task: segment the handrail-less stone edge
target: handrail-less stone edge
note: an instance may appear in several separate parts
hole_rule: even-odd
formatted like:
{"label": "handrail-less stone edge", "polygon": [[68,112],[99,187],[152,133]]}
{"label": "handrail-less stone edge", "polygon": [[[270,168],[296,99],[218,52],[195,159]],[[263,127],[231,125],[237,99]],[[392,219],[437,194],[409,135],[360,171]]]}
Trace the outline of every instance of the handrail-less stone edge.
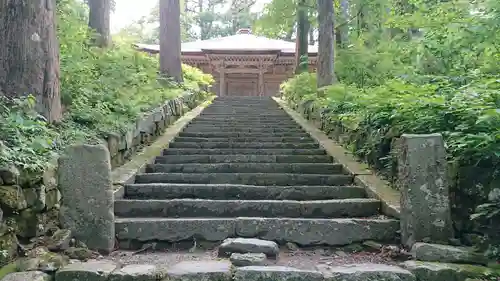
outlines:
{"label": "handrail-less stone edge", "polygon": [[125,164],[113,170],[111,175],[114,188],[115,186],[114,195],[114,199],[123,198],[124,194],[124,184],[134,183],[135,175],[138,173],[143,172],[148,164],[152,164],[156,156],[160,155],[162,150],[166,148],[171,141],[187,126],[189,122],[200,114],[203,110],[206,107],[211,103],[214,97],[210,98],[182,116],[166,129],[162,136],[150,145],[146,147],[140,152],[133,156],[131,160]]}
{"label": "handrail-less stone edge", "polygon": [[388,182],[381,179],[371,170],[364,164],[358,162],[351,153],[331,139],[323,132],[287,105],[285,101],[273,96],[273,100],[293,119],[314,139],[326,150],[328,154],[334,158],[336,162],[341,163],[348,172],[354,175],[355,183],[363,187],[367,192],[370,197],[381,200],[382,204],[382,213],[386,215],[398,218],[400,217],[400,193],[396,190],[390,187]]}

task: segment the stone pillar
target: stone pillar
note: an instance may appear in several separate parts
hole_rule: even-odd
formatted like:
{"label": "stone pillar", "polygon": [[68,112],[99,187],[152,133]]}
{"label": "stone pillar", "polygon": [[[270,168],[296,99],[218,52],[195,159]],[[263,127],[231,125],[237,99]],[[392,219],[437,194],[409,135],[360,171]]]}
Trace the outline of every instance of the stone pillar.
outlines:
{"label": "stone pillar", "polygon": [[223,97],[224,96],[226,95],[226,90],[225,73],[225,69],[222,67],[221,66],[219,73],[219,84],[220,82],[219,96]]}
{"label": "stone pillar", "polygon": [[114,216],[114,206],[113,189],[111,177],[111,171],[110,154],[107,148],[102,145],[75,145],[70,147],[66,150],[65,155],[59,158],[58,177],[58,182],[62,197],[60,213],[60,220],[63,228],[69,229],[77,240],[84,242],[90,249],[99,251],[103,253],[109,253],[113,250],[115,239]]}
{"label": "stone pillar", "polygon": [[398,153],[398,177],[401,194],[401,215],[400,219],[402,243],[408,247],[412,246],[415,242],[419,242],[426,238],[433,242],[447,243],[449,239],[453,237],[453,233],[446,168],[447,168],[446,153],[442,134],[415,135],[403,134],[399,142]]}

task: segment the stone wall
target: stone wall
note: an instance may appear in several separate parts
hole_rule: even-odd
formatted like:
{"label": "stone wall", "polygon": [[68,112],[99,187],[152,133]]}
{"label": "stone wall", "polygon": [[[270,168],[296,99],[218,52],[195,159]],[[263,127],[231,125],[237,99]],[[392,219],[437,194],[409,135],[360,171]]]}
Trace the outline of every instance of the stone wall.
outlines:
{"label": "stone wall", "polygon": [[[400,137],[390,130],[386,131],[372,130],[352,130],[337,120],[331,120],[323,109],[316,107],[312,101],[307,101],[301,104],[288,103],[293,109],[302,115],[331,138],[346,148],[362,162],[366,163],[375,170],[379,176],[390,182],[394,188],[398,188],[398,160]],[[483,162],[466,165],[447,164],[447,179],[450,191],[450,197],[452,209],[452,217],[455,231],[460,238],[468,244],[479,244],[481,232],[478,226],[469,219],[470,214],[479,202],[483,202],[490,192],[488,186],[498,186],[499,178],[492,174],[494,164]],[[370,146],[370,150],[365,149],[366,144]]]}
{"label": "stone wall", "polygon": [[[29,175],[14,166],[0,168],[0,266],[4,265],[14,257],[18,251],[18,243],[29,244],[38,241],[37,237],[49,237],[59,229],[59,214],[61,199],[61,194],[58,188],[57,180],[58,176],[56,168],[58,158],[53,158],[42,175]],[[168,101],[150,112],[145,114],[137,120],[136,124],[123,133],[109,133],[107,139],[102,141],[110,151],[112,168],[123,165],[126,161],[143,147],[148,145],[161,135],[166,128],[184,114],[206,99],[203,93],[195,94],[187,94],[179,98]]]}

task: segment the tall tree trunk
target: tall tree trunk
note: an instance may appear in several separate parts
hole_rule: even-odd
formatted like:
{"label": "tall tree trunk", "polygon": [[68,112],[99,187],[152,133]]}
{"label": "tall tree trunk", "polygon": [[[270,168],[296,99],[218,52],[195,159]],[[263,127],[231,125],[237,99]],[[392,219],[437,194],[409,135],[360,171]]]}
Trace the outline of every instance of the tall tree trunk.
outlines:
{"label": "tall tree trunk", "polygon": [[312,29],[310,25],[309,28],[309,43],[307,44],[311,45],[314,45],[316,43],[314,33],[315,29],[313,27]]}
{"label": "tall tree trunk", "polygon": [[344,48],[349,44],[349,22],[348,24],[349,16],[349,0],[341,0],[340,4],[342,20],[341,25],[343,25],[338,28],[339,34],[339,36],[335,38],[339,41],[338,45]]}
{"label": "tall tree trunk", "polygon": [[108,47],[111,45],[110,24],[111,0],[89,0],[88,2],[90,11],[89,16],[89,27],[97,32],[97,38],[93,38],[94,44],[100,47]]}
{"label": "tall tree trunk", "polygon": [[6,0],[0,0],[0,94],[9,97],[21,97],[31,94],[36,97],[36,110],[50,122],[57,122],[61,120],[62,114],[59,86],[59,46],[56,35],[55,14],[55,0],[20,0],[16,1]]}
{"label": "tall tree trunk", "polygon": [[181,39],[180,16],[180,5],[179,0],[160,0],[160,70],[161,74],[172,78],[179,83],[183,81],[181,62]]}
{"label": "tall tree trunk", "polygon": [[307,9],[307,4],[306,0],[299,0],[297,7],[297,21],[296,56],[296,68],[295,72],[297,73],[308,72],[308,29],[309,25]]}
{"label": "tall tree trunk", "polygon": [[332,84],[335,80],[334,73],[334,16],[333,0],[317,0],[317,1],[319,31],[318,42],[318,71],[317,84],[318,88]]}

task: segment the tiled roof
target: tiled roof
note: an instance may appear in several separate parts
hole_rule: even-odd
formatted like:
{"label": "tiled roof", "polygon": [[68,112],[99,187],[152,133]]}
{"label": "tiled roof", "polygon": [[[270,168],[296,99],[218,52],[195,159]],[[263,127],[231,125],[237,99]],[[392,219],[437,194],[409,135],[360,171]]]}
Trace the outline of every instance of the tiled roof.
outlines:
{"label": "tiled roof", "polygon": [[[183,43],[181,45],[181,52],[202,52],[203,50],[234,51],[280,51],[283,53],[288,53],[292,54],[295,53],[295,42],[291,42],[280,40],[265,38],[267,37],[256,36],[252,34],[238,34],[230,36],[222,37]],[[136,44],[137,47],[142,49],[159,52],[159,45]],[[308,48],[308,52],[313,54],[317,52],[317,46],[310,46]]]}

